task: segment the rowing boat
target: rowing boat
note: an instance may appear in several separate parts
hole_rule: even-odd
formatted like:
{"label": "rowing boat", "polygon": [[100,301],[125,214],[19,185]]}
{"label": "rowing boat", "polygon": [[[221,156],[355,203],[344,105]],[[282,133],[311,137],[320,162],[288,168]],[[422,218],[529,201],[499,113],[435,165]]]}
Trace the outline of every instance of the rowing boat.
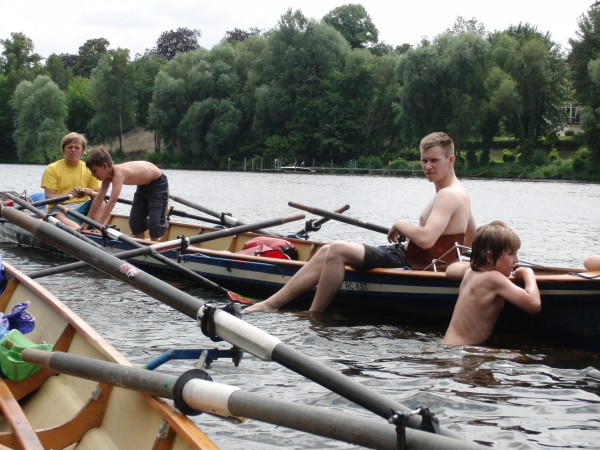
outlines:
{"label": "rowing boat", "polygon": [[[536,337],[546,342],[594,350],[600,350],[600,273],[586,271],[581,268],[568,268],[532,266],[542,296],[542,311],[535,315],[528,314],[510,304],[506,305],[496,327],[496,331]],[[396,322],[422,325],[438,329],[445,329],[451,317],[458,294],[459,281],[447,279],[444,272],[436,271],[436,261],[432,261],[431,267],[427,270],[375,269],[368,271],[360,271],[347,267],[343,284],[331,306],[346,313],[359,313],[366,307],[372,312],[383,313],[388,319]],[[297,250],[297,259],[289,259],[283,255],[278,258],[241,253],[248,242],[262,235],[255,233],[242,233],[188,246],[184,251],[170,250],[161,254],[177,262],[185,268],[221,286],[247,297],[262,300],[280,289],[325,243],[316,241],[285,237]],[[132,263],[163,278],[181,278],[182,272],[145,255],[131,259]],[[171,221],[163,241],[175,240],[182,236],[192,236],[214,232],[216,228]],[[27,232],[3,220],[0,224],[0,235],[22,245],[45,246]],[[113,252],[132,249],[129,243],[87,235]],[[124,234],[129,233],[128,216],[113,213],[109,223]],[[313,291],[307,293],[291,304],[289,308],[305,308],[312,298]],[[140,240],[146,245],[151,241]],[[458,249],[447,249],[452,253]]]}
{"label": "rowing boat", "polygon": [[[0,420],[0,447],[38,449],[44,448],[103,449],[217,449],[210,438],[190,420],[175,409],[170,402],[144,394],[81,378],[57,373],[50,369],[42,368],[21,379],[0,378],[0,406],[3,416]],[[35,328],[21,337],[32,343],[49,343],[55,351],[131,366],[129,361],[56,297],[39,284],[4,261],[7,284],[0,298],[0,311],[10,312],[17,303],[29,302],[26,309],[35,319]],[[16,373],[29,374],[22,367],[22,361],[17,361]],[[7,346],[4,339],[0,345]]]}

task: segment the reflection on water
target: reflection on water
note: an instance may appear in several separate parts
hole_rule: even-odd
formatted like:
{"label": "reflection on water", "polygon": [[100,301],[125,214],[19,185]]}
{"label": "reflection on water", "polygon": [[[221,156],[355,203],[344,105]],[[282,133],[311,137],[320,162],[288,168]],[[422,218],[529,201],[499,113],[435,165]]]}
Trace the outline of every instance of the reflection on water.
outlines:
{"label": "reflection on water", "polygon": [[[436,413],[442,425],[464,437],[499,448],[525,449],[548,448],[598,448],[600,433],[600,367],[599,354],[548,346],[541,342],[497,335],[484,347],[448,347],[440,343],[444,330],[412,326],[392,317],[370,313],[366,304],[364,310],[351,312],[336,309],[324,314],[297,312],[252,315],[243,318],[306,355],[411,408],[424,405]],[[168,171],[173,193],[216,210],[224,210],[250,222],[297,213],[286,205],[288,200],[333,209],[349,202],[351,208],[346,214],[378,224],[388,224],[399,216],[415,221],[425,201],[432,195],[431,186],[419,178],[409,179],[289,175],[239,174],[180,171]],[[580,266],[584,256],[599,251],[598,236],[600,229],[600,192],[598,185],[584,184],[468,180],[478,224],[500,217],[519,231],[523,241],[522,259],[562,266]],[[38,279],[135,363],[141,363],[171,348],[230,348],[226,342],[215,343],[204,337],[194,321],[130,287],[90,270]],[[239,367],[226,360],[216,360],[209,371],[214,380],[258,394],[289,401],[330,408],[373,419],[373,414],[275,363],[245,355]],[[253,421],[238,425],[204,414],[193,418],[217,444],[227,449],[272,448],[348,449],[349,445]],[[2,243],[0,251],[4,258],[27,273],[70,260]],[[323,240],[351,237],[357,241],[379,243],[386,237],[343,224],[328,222],[314,237]],[[200,289],[188,291],[204,301],[222,302],[224,298]],[[172,362],[160,369],[178,373],[190,368],[192,362]],[[392,201],[380,192],[396,192]],[[202,185],[193,196],[188,187]],[[122,197],[131,198],[132,191],[125,191]]]}

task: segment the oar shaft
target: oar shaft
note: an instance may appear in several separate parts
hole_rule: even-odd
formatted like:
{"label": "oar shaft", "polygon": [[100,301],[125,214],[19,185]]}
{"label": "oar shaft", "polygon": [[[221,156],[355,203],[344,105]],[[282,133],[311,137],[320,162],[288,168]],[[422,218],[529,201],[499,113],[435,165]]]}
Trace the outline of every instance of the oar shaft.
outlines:
{"label": "oar shaft", "polygon": [[39,218],[50,221],[57,227],[75,237],[85,242],[98,248],[103,248],[94,242],[84,235],[72,229],[63,223],[59,221],[54,217],[50,216],[45,212],[36,207],[29,203],[11,194],[7,193],[6,195],[19,205],[38,216]]}
{"label": "oar shaft", "polygon": [[[302,220],[305,216],[302,214],[286,217],[266,220],[251,224],[214,231],[200,235],[196,235],[189,238],[183,238],[186,245],[199,243],[252,231],[256,229],[275,226],[298,220]],[[148,255],[154,252],[161,252],[179,248],[182,246],[182,239],[167,241],[117,253],[113,255],[120,259],[128,259],[140,256]],[[48,269],[45,269],[28,275],[32,278],[38,278],[84,268],[89,265],[84,262],[76,262]]]}
{"label": "oar shaft", "polygon": [[64,195],[48,198],[36,201],[30,203],[31,206],[40,206],[52,203],[61,203],[65,201],[69,200],[73,198],[73,194],[64,194]]}
{"label": "oar shaft", "polygon": [[[397,449],[397,435],[394,427],[382,421],[377,421],[318,407],[297,404],[246,392],[236,387],[196,378],[191,378],[181,386],[181,397],[188,407],[224,417],[249,418],[369,448]],[[149,394],[164,398],[173,399],[175,390],[180,388],[176,384],[179,379],[175,376],[81,356],[57,352],[46,352],[35,349],[25,349],[22,353],[23,361],[48,367],[58,372]],[[443,448],[451,450],[481,448],[461,441],[450,440],[429,433],[407,429],[406,434],[407,449],[436,449]]]}
{"label": "oar shaft", "polygon": [[190,201],[178,196],[169,194],[169,198],[177,202],[187,206],[191,208],[205,213],[217,218],[221,218],[222,214],[216,211],[200,205],[196,203]]}
{"label": "oar shaft", "polygon": [[[216,333],[218,337],[262,359],[275,361],[338,393],[343,392],[352,401],[387,419],[391,416],[391,411],[407,411],[408,408],[389,399],[344,375],[313,360],[292,349],[273,336],[218,308],[212,316]],[[112,255],[85,244],[74,236],[62,232],[57,228],[27,215],[10,207],[1,207],[0,215],[11,222],[27,230],[35,236],[78,258],[87,262],[102,271],[132,286],[196,320],[204,315],[204,302],[120,260]],[[451,435],[455,434],[441,428],[443,434]],[[367,392],[373,399],[365,399]],[[412,418],[408,425],[415,423]]]}
{"label": "oar shaft", "polygon": [[373,231],[388,235],[389,229],[375,224],[373,224],[336,213],[327,210],[309,206],[290,201],[287,205],[299,209],[318,215],[345,223],[353,225]]}
{"label": "oar shaft", "polygon": [[[177,262],[161,254],[151,250],[148,255],[167,266],[173,268],[178,271],[183,273],[192,279],[199,282],[205,286],[227,295],[228,291],[223,287],[199,274],[181,265]],[[82,214],[75,211],[70,211],[66,208],[59,205],[59,208],[65,213],[71,214],[83,221],[85,223],[99,229],[103,229],[103,225],[92,219]],[[121,241],[136,248],[144,248],[145,246],[139,242],[114,229],[107,229],[112,232],[115,237],[116,235],[116,239]]]}
{"label": "oar shaft", "polygon": [[[0,211],[1,216],[28,231],[41,240],[95,267],[99,270],[124,282],[155,298],[195,320],[198,312],[205,304],[201,301],[166,283],[140,270],[129,263],[120,260],[113,255],[93,246],[88,245],[71,234],[65,233],[59,229],[43,221],[37,220],[12,208],[2,207]],[[147,249],[134,249],[136,253]]]}

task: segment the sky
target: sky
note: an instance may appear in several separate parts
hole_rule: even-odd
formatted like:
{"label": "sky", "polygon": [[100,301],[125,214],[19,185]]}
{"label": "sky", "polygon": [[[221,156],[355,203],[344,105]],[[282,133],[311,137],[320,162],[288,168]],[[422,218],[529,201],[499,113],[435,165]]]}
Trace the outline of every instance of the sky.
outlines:
{"label": "sky", "polygon": [[82,0],[0,0],[0,39],[10,39],[11,32],[22,32],[34,42],[34,51],[45,58],[53,53],[66,53],[77,54],[80,46],[90,39],[105,38],[110,42],[109,49],[128,48],[132,58],[155,46],[158,39],[164,31],[175,30],[180,27],[200,30],[201,36],[198,41],[201,47],[210,49],[222,40],[226,32],[238,28],[244,30],[258,28],[264,31],[277,27],[278,20],[289,9],[300,10],[306,17],[319,20],[334,8],[350,3],[360,3],[366,10],[379,32],[379,40],[394,46],[406,43],[416,45],[424,38],[431,39],[451,27],[459,16],[468,20],[475,18],[490,32],[503,30],[512,25],[528,23],[544,33],[549,32],[553,41],[561,45],[564,50],[569,50],[568,39],[576,37],[579,18],[588,11],[594,0],[570,0],[566,2],[543,0],[506,0],[493,2],[488,0],[414,0],[409,2],[400,0],[216,0],[108,0],[93,2]]}

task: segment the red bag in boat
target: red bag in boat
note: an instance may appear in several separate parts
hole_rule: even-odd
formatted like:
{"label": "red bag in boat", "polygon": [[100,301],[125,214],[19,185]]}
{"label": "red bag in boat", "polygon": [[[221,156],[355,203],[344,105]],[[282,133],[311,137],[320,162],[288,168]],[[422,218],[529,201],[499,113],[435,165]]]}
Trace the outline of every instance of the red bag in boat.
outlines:
{"label": "red bag in boat", "polygon": [[236,253],[266,257],[283,259],[298,260],[298,254],[294,245],[290,242],[284,239],[274,237],[260,236],[252,239],[246,242],[241,250]]}

